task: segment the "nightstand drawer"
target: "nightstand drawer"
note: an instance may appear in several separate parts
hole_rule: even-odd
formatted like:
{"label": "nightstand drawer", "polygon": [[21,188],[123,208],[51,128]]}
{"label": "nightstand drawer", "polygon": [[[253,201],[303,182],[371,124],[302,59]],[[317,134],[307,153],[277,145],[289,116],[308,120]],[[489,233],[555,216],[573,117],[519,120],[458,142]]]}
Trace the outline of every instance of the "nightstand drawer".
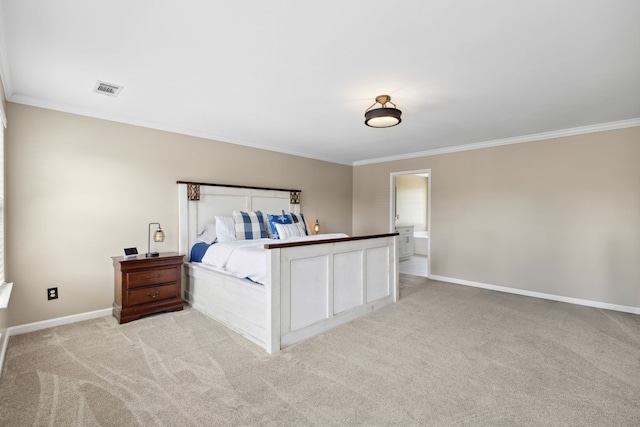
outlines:
{"label": "nightstand drawer", "polygon": [[127,280],[129,288],[172,282],[178,281],[177,272],[179,271],[175,268],[168,268],[166,269],[157,269],[131,273],[127,273]]}
{"label": "nightstand drawer", "polygon": [[164,286],[155,286],[147,288],[132,290],[128,292],[128,306],[150,303],[167,299],[174,298],[180,294],[176,283],[172,283]]}
{"label": "nightstand drawer", "polygon": [[122,324],[138,319],[143,316],[163,312],[183,310],[182,291],[182,266],[184,256],[172,252],[162,253],[155,257],[138,256],[134,258],[112,257],[115,271],[114,288],[113,316]]}

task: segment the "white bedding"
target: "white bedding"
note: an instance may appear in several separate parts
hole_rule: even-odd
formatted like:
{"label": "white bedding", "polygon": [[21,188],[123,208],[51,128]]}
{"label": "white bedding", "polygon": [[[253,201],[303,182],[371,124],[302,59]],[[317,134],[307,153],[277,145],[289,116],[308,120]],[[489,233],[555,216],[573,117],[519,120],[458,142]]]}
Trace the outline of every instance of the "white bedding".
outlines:
{"label": "white bedding", "polygon": [[264,244],[275,243],[282,243],[298,241],[309,241],[327,239],[348,237],[348,235],[341,233],[334,233],[330,234],[322,234],[299,237],[293,237],[285,239],[264,239],[242,240],[214,244],[209,247],[202,259],[202,265],[209,268],[240,278],[247,278],[257,283],[262,284],[266,283],[268,278],[267,273],[266,249],[264,249]]}

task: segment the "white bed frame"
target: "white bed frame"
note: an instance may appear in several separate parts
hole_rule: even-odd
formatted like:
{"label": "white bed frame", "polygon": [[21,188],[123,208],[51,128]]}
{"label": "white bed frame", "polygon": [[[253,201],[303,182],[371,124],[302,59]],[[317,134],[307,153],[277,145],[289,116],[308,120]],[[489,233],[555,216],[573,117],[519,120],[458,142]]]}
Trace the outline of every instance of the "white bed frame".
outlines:
{"label": "white bed frame", "polygon": [[[397,233],[286,244],[266,244],[269,279],[264,286],[208,269],[196,263],[184,262],[183,297],[191,306],[218,321],[264,348],[268,353],[274,353],[287,346],[323,332],[398,300],[398,254]],[[251,211],[259,210],[264,213],[299,212],[300,191],[230,186],[179,181],[179,251],[188,259],[198,232],[217,215],[230,216],[234,210]]]}

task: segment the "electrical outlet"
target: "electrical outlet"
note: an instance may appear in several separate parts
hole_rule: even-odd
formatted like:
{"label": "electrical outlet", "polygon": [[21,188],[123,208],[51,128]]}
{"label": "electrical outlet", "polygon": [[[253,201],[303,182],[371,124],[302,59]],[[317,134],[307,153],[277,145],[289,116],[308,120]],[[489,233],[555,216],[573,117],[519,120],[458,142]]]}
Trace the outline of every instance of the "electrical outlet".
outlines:
{"label": "electrical outlet", "polygon": [[58,288],[56,287],[52,288],[48,288],[47,290],[48,294],[48,300],[57,299],[58,299]]}

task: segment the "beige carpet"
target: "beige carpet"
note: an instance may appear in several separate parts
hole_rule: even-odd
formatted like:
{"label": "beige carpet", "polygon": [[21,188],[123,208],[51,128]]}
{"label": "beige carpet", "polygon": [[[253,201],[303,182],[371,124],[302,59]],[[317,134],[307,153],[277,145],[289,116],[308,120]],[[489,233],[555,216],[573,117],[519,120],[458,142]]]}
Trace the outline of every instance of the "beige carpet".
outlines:
{"label": "beige carpet", "polygon": [[11,337],[0,383],[0,426],[77,426],[303,425],[491,425],[520,426],[525,425],[640,426],[640,316],[589,308],[436,282],[402,274],[401,302],[294,346],[272,356],[192,309],[149,317],[123,325],[108,317]]}

